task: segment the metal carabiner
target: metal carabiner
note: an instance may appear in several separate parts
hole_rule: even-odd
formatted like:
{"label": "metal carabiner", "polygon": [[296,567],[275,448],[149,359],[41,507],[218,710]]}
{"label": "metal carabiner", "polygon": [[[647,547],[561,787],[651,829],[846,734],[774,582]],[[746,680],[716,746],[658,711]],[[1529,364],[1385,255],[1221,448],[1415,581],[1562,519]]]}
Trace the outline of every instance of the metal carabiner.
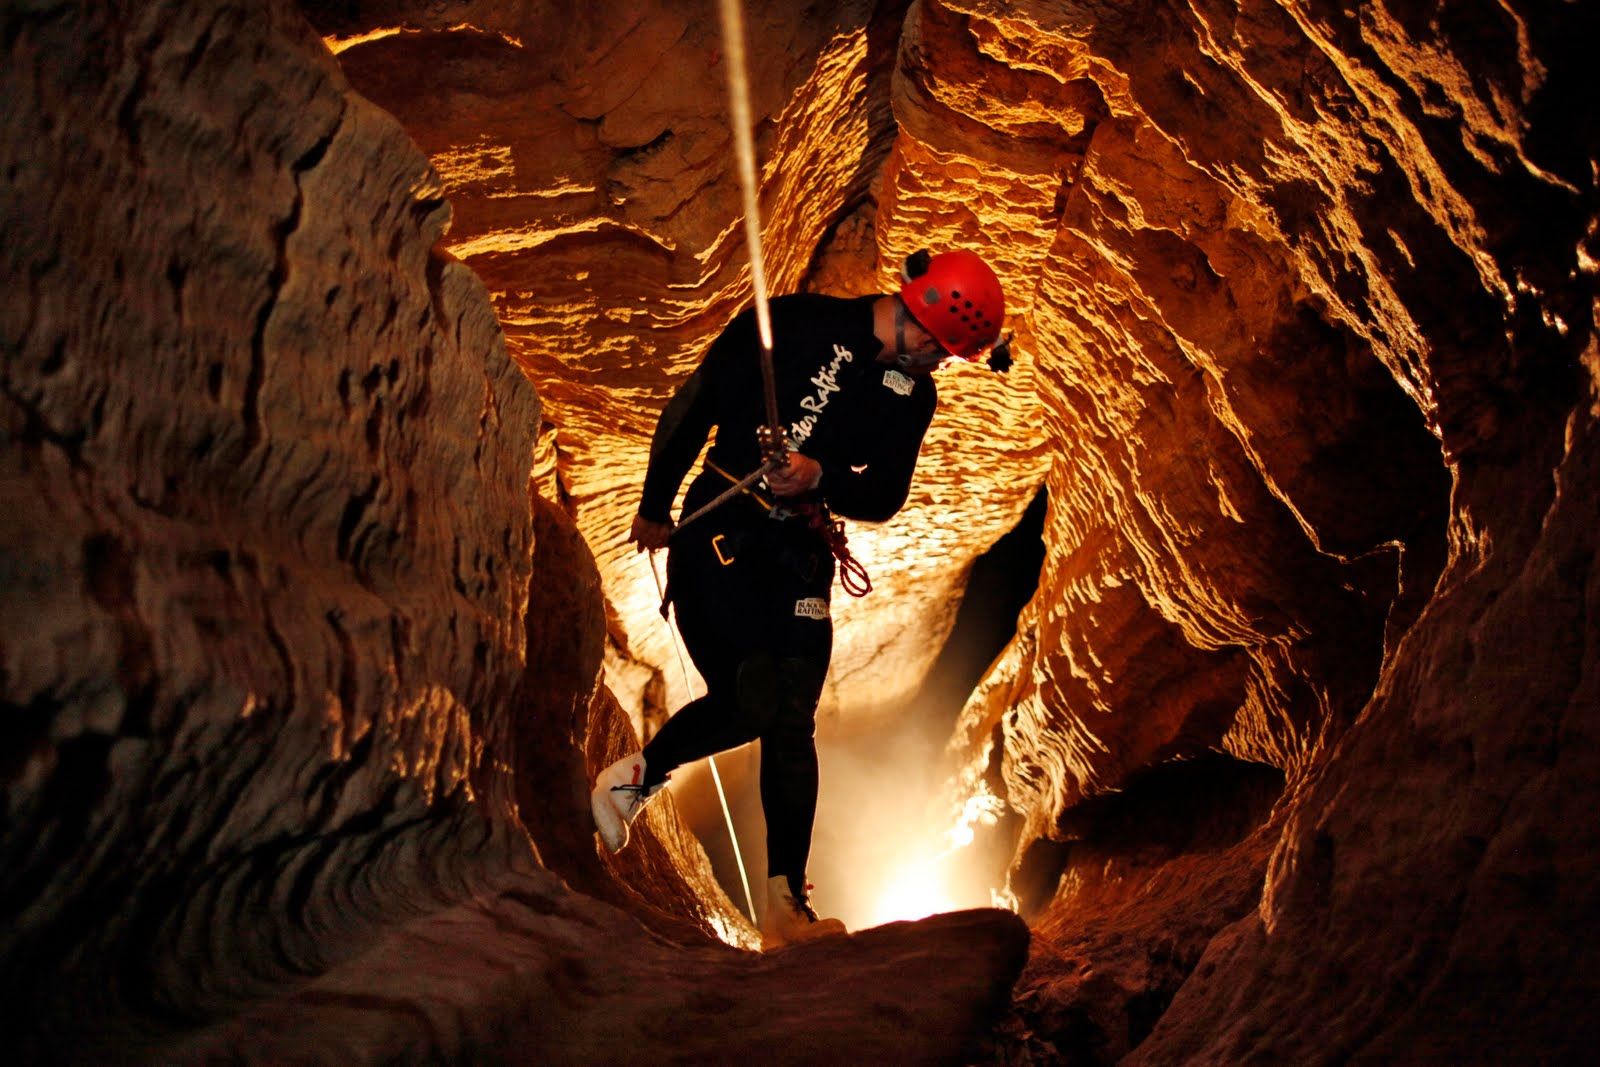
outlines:
{"label": "metal carabiner", "polygon": [[722,550],[721,543],[724,539],[725,535],[720,532],[712,537],[710,543],[717,557],[722,565],[726,566],[730,565],[734,562],[736,557],[729,555],[725,556]]}

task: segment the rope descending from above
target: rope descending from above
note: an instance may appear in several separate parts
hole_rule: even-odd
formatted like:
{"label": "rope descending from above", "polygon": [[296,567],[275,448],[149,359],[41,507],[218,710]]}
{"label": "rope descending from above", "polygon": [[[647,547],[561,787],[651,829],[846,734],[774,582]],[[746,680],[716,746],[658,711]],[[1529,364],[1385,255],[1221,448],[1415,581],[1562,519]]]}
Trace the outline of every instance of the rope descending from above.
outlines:
{"label": "rope descending from above", "polygon": [[[760,438],[765,463],[754,474],[678,524],[678,530],[764,475],[779,468],[786,459],[786,438],[778,411],[772,353],[773,337],[763,255],[749,99],[743,14],[738,0],[719,0],[732,128],[745,214],[745,224],[760,344],[766,419]],[[758,922],[746,868],[716,761],[711,756],[709,764],[739,872],[751,924]],[[668,621],[687,694],[693,691],[679,633]],[[666,620],[667,599],[652,551],[649,559]]]}
{"label": "rope descending from above", "polygon": [[743,12],[739,0],[719,0],[731,123],[742,195],[747,240],[761,353],[767,429],[777,440],[763,442],[764,452],[770,460],[774,448],[781,449],[784,433],[778,410],[772,360],[773,336],[764,261],[748,81]]}

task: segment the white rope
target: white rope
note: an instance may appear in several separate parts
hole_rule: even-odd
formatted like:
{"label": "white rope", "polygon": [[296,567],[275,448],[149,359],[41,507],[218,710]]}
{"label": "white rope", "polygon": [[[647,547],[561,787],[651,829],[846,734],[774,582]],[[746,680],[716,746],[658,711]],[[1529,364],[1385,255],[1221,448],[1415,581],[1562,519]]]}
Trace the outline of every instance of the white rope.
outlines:
{"label": "white rope", "polygon": [[766,351],[771,352],[773,341],[764,263],[748,82],[743,15],[739,0],[719,0],[733,138],[743,198],[746,232],[760,341]]}
{"label": "white rope", "polygon": [[[757,920],[750,885],[727,799],[714,755],[707,758],[739,872],[748,911],[752,924],[756,924]],[[673,638],[674,648],[683,678],[685,690],[693,700],[694,693],[680,637],[674,624],[663,616]],[[660,598],[665,601],[665,594],[656,565],[653,549],[649,554],[651,570]]]}
{"label": "white rope", "polygon": [[[777,426],[777,414],[771,368],[773,339],[764,261],[748,82],[743,14],[739,0],[719,0],[732,130],[741,187],[759,338],[761,344],[768,423]],[[758,922],[749,881],[721,777],[714,756],[707,759],[733,849],[751,922]],[[685,691],[693,698],[693,690],[680,635],[671,621],[664,618],[672,632],[674,648],[683,677]],[[649,561],[659,596],[666,599],[652,550]]]}

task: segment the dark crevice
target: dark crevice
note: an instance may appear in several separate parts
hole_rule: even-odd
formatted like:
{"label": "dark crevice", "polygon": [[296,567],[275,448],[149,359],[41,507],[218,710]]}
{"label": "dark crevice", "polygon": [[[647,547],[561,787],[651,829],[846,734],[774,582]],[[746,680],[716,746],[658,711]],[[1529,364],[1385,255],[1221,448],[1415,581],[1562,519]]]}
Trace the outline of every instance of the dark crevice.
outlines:
{"label": "dark crevice", "polygon": [[344,122],[345,110],[341,111],[333,126],[295,161],[291,171],[295,186],[294,198],[288,214],[270,228],[270,235],[277,258],[267,280],[267,296],[258,314],[252,336],[250,365],[245,384],[242,412],[245,453],[253,452],[263,440],[264,432],[259,406],[259,394],[264,382],[266,363],[266,337],[270,322],[289,276],[290,262],[288,243],[299,227],[305,198],[302,180],[305,174],[321,163]]}
{"label": "dark crevice", "polygon": [[1067,841],[1114,843],[1117,850],[1170,856],[1195,851],[1214,851],[1235,845],[1264,822],[1283,789],[1286,775],[1279,768],[1237,760],[1220,752],[1150,767],[1131,773],[1119,791],[1089,797],[1063,812],[1056,823],[1057,837]]}
{"label": "dark crevice", "polygon": [[667,128],[646,143],[636,146],[619,148],[616,154],[615,161],[619,163],[634,163],[642,161],[654,155],[674,138],[674,131]]}
{"label": "dark crevice", "polygon": [[185,59],[179,79],[179,85],[186,84],[198,68],[212,42],[218,23],[222,17],[221,13],[212,19],[198,36]]}
{"label": "dark crevice", "polygon": [[[85,734],[62,741],[55,746],[53,767],[38,794],[23,809],[9,813],[14,833],[8,835],[8,848],[0,852],[0,914],[15,916],[38,900],[62,869],[87,848],[90,822],[97,817],[98,800],[106,793],[111,775],[107,762],[114,738],[99,734]],[[21,977],[11,967],[0,965],[0,992],[5,990]],[[18,929],[3,939],[15,946]],[[4,996],[0,1005],[12,999]]]}
{"label": "dark crevice", "polygon": [[1071,855],[1070,843],[1041,838],[1026,846],[1010,874],[1010,887],[1018,902],[1018,913],[1027,919],[1037,916],[1054,897],[1061,878]]}
{"label": "dark crevice", "polygon": [[[51,693],[38,693],[25,703],[16,703],[9,700],[0,701],[0,784],[7,785],[15,781],[35,755],[48,749],[52,723],[67,705]],[[0,821],[9,821],[13,813],[9,809],[6,791],[0,789]],[[0,691],[9,691],[4,678],[0,676]]]}
{"label": "dark crevice", "polygon": [[1267,850],[1256,836],[1269,821],[1286,785],[1281,770],[1212,752],[1195,758],[1148,767],[1130,775],[1121,789],[1084,799],[1061,815],[1051,837],[1029,843],[1013,869],[1010,883],[1022,915],[1044,933],[1050,952],[1037,958],[1016,1000],[1014,1028],[1028,1035],[1023,1043],[1071,1063],[1114,1063],[1149,1037],[1217,933],[1246,914],[1259,900]]}
{"label": "dark crevice", "polygon": [[[291,653],[288,644],[273,617],[268,599],[268,591],[260,572],[260,565],[252,553],[240,550],[237,557],[238,571],[248,577],[261,601],[262,622],[282,667],[285,696],[284,710],[292,709],[297,702],[295,658]],[[273,704],[269,696],[268,707]]]}
{"label": "dark crevice", "polygon": [[65,363],[67,340],[63,335],[57,339],[50,352],[40,366],[40,376],[46,378],[51,377],[60,372]]}
{"label": "dark crevice", "polygon": [[382,480],[377,476],[372,476],[365,489],[349,498],[341,516],[336,536],[336,548],[339,560],[351,562],[356,538],[356,532],[364,515],[376,497]]}
{"label": "dark crevice", "polygon": [[139,124],[138,112],[146,91],[151,60],[150,51],[155,47],[153,43],[146,48],[139,50],[136,56],[137,67],[133,82],[119,103],[116,112],[117,125],[127,141],[130,157],[136,166],[143,166],[144,161]]}
{"label": "dark crevice", "polygon": [[12,435],[11,442],[21,446],[53,445],[62,452],[73,469],[81,472],[85,470],[82,460],[82,446],[91,435],[94,425],[78,427],[69,432],[63,432],[52,425],[38,406],[15,391],[4,378],[0,378],[0,393],[17,406],[23,417],[23,425],[20,432]]}
{"label": "dark crevice", "polygon": [[116,677],[125,702],[120,732],[128,736],[149,737],[153,729],[152,717],[155,704],[157,677],[151,633],[138,614],[135,585],[134,552],[124,542],[110,534],[100,534],[89,538],[84,545],[84,568],[87,591],[98,606],[117,621],[119,637]]}
{"label": "dark crevice", "polygon": [[353,641],[341,622],[342,612],[336,609],[327,612],[325,618],[333,632],[340,651],[340,661],[338,671],[337,694],[340,705],[340,721],[347,723],[358,721],[357,706],[358,688],[356,679],[358,655]]}
{"label": "dark crevice", "polygon": [[1015,527],[974,560],[950,634],[913,701],[919,717],[946,738],[954,719],[996,658],[1015,636],[1018,616],[1035,594],[1045,554],[1043,528],[1048,506],[1048,491],[1040,486]]}
{"label": "dark crevice", "polygon": [[1084,799],[1058,816],[1053,835],[1028,844],[1010,876],[1024,918],[1035,917],[1052,902],[1064,872],[1080,858],[1096,866],[1112,861],[1150,869],[1184,854],[1224,851],[1242,841],[1265,822],[1284,789],[1285,775],[1279,768],[1237,760],[1225,754],[1213,752],[1195,758],[1156,765],[1132,773],[1120,789]]}
{"label": "dark crevice", "polygon": [[425,266],[425,279],[429,294],[433,317],[442,331],[449,320],[446,309],[443,274],[446,268],[454,259],[446,252],[437,246],[430,250]]}

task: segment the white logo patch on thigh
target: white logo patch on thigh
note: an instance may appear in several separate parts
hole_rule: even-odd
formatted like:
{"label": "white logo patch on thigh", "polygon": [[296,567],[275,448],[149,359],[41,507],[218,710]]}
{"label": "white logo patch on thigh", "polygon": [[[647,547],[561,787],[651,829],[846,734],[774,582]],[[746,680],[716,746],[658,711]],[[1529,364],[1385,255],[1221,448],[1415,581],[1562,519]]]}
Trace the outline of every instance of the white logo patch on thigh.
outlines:
{"label": "white logo patch on thigh", "polygon": [[796,600],[794,612],[794,616],[820,620],[829,618],[829,605],[825,599],[813,597]]}

